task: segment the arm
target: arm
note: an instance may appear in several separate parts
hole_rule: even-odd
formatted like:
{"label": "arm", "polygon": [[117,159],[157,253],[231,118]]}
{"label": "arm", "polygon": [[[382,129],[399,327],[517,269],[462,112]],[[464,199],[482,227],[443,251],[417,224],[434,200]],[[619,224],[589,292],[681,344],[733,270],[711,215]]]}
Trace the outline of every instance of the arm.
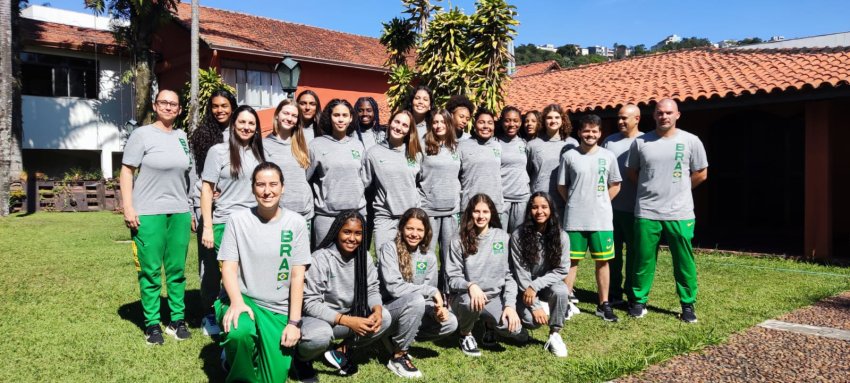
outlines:
{"label": "arm", "polygon": [[608,189],[609,197],[612,201],[613,200],[619,192],[621,188],[621,184],[620,182],[616,182],[608,185]]}
{"label": "arm", "polygon": [[212,216],[212,208],[214,189],[214,184],[208,181],[202,181],[201,198],[201,212],[203,221],[202,236],[202,243],[206,248],[211,249],[214,247],[214,237],[212,225],[213,225]]}
{"label": "arm", "polygon": [[[708,172],[707,168],[704,168],[697,171],[691,173],[691,188],[694,189],[702,183],[707,180]],[[122,188],[123,190],[123,185]]]}
{"label": "arm", "polygon": [[373,178],[373,168],[372,164],[371,157],[372,150],[369,150],[363,157],[360,172],[361,181],[363,182],[364,187],[368,188],[372,184]]}
{"label": "arm", "polygon": [[[296,321],[300,321],[302,317],[302,310],[304,287],[304,279],[306,271],[306,266],[302,265],[292,266],[290,277],[289,317],[288,317],[289,322]],[[301,336],[300,328],[294,325],[286,325],[281,338],[281,345],[285,347],[294,347],[297,343]]]}
{"label": "arm", "polygon": [[223,261],[221,270],[222,276],[222,283],[227,294],[230,300],[230,304],[222,320],[224,332],[230,332],[231,327],[234,329],[238,328],[238,318],[243,312],[248,313],[249,317],[253,320],[254,316],[252,311],[245,303],[242,297],[241,291],[238,284],[238,261]]}
{"label": "arm", "polygon": [[628,168],[627,171],[627,175],[629,179],[633,184],[637,184],[638,183],[639,175],[639,168]]}
{"label": "arm", "polygon": [[569,239],[565,231],[560,231],[560,239],[562,252],[561,261],[558,267],[552,269],[542,276],[534,280],[532,284],[538,291],[551,286],[564,280],[568,273],[570,265],[569,250],[570,250]]}
{"label": "arm", "polygon": [[561,196],[565,201],[568,200],[568,190],[566,186],[564,185],[560,185],[560,183],[557,187],[558,191]]}
{"label": "arm", "polygon": [[464,262],[459,237],[452,240],[446,264],[446,270],[449,286],[452,291],[462,293],[466,293],[470,284],[474,283],[467,280],[463,272]]}
{"label": "arm", "polygon": [[518,288],[523,294],[523,301],[526,306],[533,308],[541,306],[539,299],[537,299],[537,292],[539,289],[534,286],[531,271],[525,268],[521,256],[521,250],[519,246],[517,233],[511,236],[510,245],[510,257],[513,267],[514,274]]}
{"label": "arm", "polygon": [[380,283],[378,280],[377,269],[371,259],[367,254],[367,278],[369,285],[368,294],[368,303],[372,310],[372,314],[365,319],[372,322],[369,328],[372,334],[376,333],[381,330],[382,320],[382,300],[380,294]]}
{"label": "arm", "polygon": [[136,168],[125,164],[123,164],[121,168],[119,182],[120,188],[123,192],[121,196],[123,201],[124,215],[124,221],[126,226],[131,229],[137,229],[140,225],[139,218],[134,209],[133,204],[133,174]]}
{"label": "arm", "polygon": [[560,164],[558,170],[558,177],[557,188],[558,192],[565,202],[568,200],[569,193],[567,187],[571,182],[569,178],[569,167],[570,165],[566,153],[561,156],[560,160]]}

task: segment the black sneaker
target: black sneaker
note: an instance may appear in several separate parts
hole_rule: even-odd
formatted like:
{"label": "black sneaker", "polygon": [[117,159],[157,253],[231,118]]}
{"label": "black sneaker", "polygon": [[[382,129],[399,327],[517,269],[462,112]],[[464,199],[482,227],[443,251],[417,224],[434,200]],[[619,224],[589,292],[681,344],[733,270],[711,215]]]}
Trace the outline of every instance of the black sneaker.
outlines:
{"label": "black sneaker", "polygon": [[475,339],[471,333],[461,337],[460,344],[461,351],[467,356],[476,357],[481,357],[481,352],[478,348],[477,343]]}
{"label": "black sneaker", "polygon": [[393,372],[400,377],[405,378],[418,378],[422,377],[422,373],[415,367],[410,359],[406,353],[398,357],[390,359],[387,364],[387,368]]}
{"label": "black sneaker", "polygon": [[292,358],[292,367],[290,370],[290,377],[295,381],[306,383],[318,383],[319,381],[317,373],[312,364],[312,361],[302,361],[297,357]]}
{"label": "black sneaker", "polygon": [[161,329],[159,325],[153,325],[149,326],[145,329],[145,339],[148,345],[164,345],[164,340]]}
{"label": "black sneaker", "polygon": [[596,309],[596,316],[601,317],[604,321],[613,322],[617,322],[619,318],[615,315],[609,302],[605,301],[598,305]]}
{"label": "black sneaker", "polygon": [[693,304],[681,304],[682,312],[680,316],[681,320],[687,323],[697,323],[697,318]]}
{"label": "black sneaker", "polygon": [[498,336],[495,330],[487,328],[489,329],[485,329],[482,338],[482,345],[486,347],[493,347],[497,345],[498,341]]}
{"label": "black sneaker", "polygon": [[628,312],[628,316],[635,318],[642,318],[647,314],[647,310],[645,304],[638,303],[634,302],[636,303],[631,303]]}
{"label": "black sneaker", "polygon": [[324,353],[324,357],[329,364],[337,369],[339,374],[345,376],[350,376],[356,374],[358,370],[357,366],[352,362],[347,354],[332,348]]}
{"label": "black sneaker", "polygon": [[165,333],[172,336],[179,341],[188,339],[192,336],[186,325],[185,321],[181,320],[177,321],[172,321],[166,328]]}

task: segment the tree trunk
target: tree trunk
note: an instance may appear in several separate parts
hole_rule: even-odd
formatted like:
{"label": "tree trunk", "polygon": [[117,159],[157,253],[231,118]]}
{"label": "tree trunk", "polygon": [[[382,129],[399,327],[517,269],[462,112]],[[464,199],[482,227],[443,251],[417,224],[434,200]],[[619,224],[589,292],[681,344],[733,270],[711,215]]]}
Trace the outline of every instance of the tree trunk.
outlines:
{"label": "tree trunk", "polygon": [[192,14],[191,37],[191,67],[190,74],[191,80],[190,89],[190,124],[188,128],[190,133],[197,127],[199,118],[198,112],[199,106],[198,94],[199,90],[199,0],[192,0]]}
{"label": "tree trunk", "polygon": [[12,150],[13,100],[13,85],[12,60],[13,56],[12,49],[12,1],[18,0],[0,0],[0,216],[6,216],[9,212],[9,202],[11,178]]}

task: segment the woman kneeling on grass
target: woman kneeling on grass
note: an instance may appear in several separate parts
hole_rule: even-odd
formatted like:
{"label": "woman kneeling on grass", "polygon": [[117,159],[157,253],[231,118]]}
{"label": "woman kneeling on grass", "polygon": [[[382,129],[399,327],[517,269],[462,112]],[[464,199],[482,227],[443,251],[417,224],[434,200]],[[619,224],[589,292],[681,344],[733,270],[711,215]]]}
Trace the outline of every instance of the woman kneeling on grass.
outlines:
{"label": "woman kneeling on grass", "polygon": [[409,357],[408,350],[414,339],[435,339],[449,334],[457,330],[457,319],[443,304],[444,300],[437,287],[438,275],[437,257],[429,245],[432,233],[427,214],[420,208],[411,208],[406,211],[399,220],[398,231],[394,241],[387,242],[379,249],[379,271],[382,283],[382,293],[387,309],[394,319],[389,334],[391,340],[385,337],[393,354],[386,367],[401,377],[409,378],[422,377],[421,372],[414,366]]}
{"label": "woman kneeling on grass", "polygon": [[544,348],[559,357],[567,357],[567,348],[560,335],[569,301],[569,294],[566,285],[561,282],[566,276],[570,267],[569,248],[569,240],[566,232],[561,230],[558,215],[553,209],[553,202],[546,192],[535,192],[529,200],[526,209],[524,222],[512,233],[510,251],[518,286],[521,293],[518,304],[523,325],[529,328],[536,328],[548,323],[550,334]]}
{"label": "woman kneeling on grass", "polygon": [[222,279],[227,295],[216,302],[215,307],[218,322],[223,324],[224,364],[230,366],[226,381],[267,382],[281,382],[286,380],[294,347],[300,337],[301,314],[306,266],[310,264],[309,235],[305,219],[295,212],[279,207],[284,182],[281,169],[273,163],[265,162],[255,168],[252,175],[252,190],[257,202],[257,207],[234,212],[227,223],[217,260],[222,261]]}
{"label": "woman kneeling on grass", "polygon": [[[312,255],[312,264],[307,273],[307,285],[305,291],[305,316],[302,331],[302,339],[298,346],[298,352],[294,365],[295,379],[304,382],[313,382],[317,380],[311,361],[323,352],[327,362],[338,370],[339,375],[354,375],[358,370],[351,358],[353,349],[370,343],[378,339],[391,325],[391,314],[382,307],[377,270],[367,250],[368,244],[364,243],[365,218],[355,210],[344,210],[336,217],[326,235]],[[340,344],[328,350],[333,339],[344,339]]]}
{"label": "woman kneeling on grass", "polygon": [[528,333],[522,328],[520,320],[515,308],[517,293],[517,286],[509,266],[508,242],[510,237],[501,228],[498,213],[492,200],[485,194],[481,193],[471,197],[463,215],[459,234],[452,242],[446,269],[448,276],[450,289],[459,295],[453,301],[452,308],[458,319],[461,339],[460,346],[463,354],[476,357],[481,355],[475,339],[471,333],[475,323],[481,316],[484,320],[485,331],[482,343],[486,346],[496,345],[497,334],[509,337],[522,343],[528,340]]}

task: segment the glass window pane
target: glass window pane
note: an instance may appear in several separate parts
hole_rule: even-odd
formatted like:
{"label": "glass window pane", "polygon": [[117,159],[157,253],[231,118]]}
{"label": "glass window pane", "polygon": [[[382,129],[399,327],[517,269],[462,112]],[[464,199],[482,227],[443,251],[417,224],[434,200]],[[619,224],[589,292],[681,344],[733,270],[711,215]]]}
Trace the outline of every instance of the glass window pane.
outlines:
{"label": "glass window pane", "polygon": [[53,73],[54,89],[54,97],[69,97],[68,80],[68,68],[64,67],[55,67]]}
{"label": "glass window pane", "polygon": [[52,68],[50,67],[23,63],[21,67],[22,75],[22,95],[47,96],[53,96]]}

